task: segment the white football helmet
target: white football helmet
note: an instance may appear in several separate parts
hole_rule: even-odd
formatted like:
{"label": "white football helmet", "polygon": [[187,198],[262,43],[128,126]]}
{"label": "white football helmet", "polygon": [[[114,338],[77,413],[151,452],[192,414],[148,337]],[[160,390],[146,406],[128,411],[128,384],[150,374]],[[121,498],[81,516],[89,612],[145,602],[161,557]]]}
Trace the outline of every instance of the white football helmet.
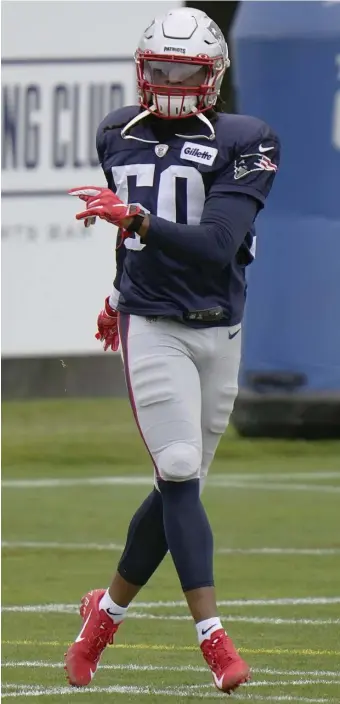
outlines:
{"label": "white football helmet", "polygon": [[188,117],[193,114],[201,113],[213,107],[219,94],[224,73],[230,64],[227,45],[220,29],[203,11],[189,8],[177,8],[154,20],[144,32],[135,55],[139,101],[141,105],[159,117],[174,119]]}

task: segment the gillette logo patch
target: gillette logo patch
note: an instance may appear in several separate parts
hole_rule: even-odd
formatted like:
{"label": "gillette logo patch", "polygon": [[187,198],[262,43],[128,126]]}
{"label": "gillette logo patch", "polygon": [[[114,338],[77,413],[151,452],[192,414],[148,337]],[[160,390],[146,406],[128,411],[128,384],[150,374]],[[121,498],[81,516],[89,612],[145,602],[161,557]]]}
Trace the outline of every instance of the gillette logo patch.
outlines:
{"label": "gillette logo patch", "polygon": [[217,155],[218,151],[216,148],[202,146],[202,145],[189,142],[185,142],[183,146],[180,154],[180,158],[199,163],[204,164],[208,166],[212,165]]}

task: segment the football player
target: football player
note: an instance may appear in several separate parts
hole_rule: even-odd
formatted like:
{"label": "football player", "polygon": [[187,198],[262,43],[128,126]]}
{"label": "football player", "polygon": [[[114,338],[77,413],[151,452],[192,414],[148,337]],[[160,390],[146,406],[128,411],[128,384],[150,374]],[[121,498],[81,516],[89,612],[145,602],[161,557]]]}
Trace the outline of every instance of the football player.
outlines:
{"label": "football player", "polygon": [[154,468],[155,486],[130,521],[125,547],[109,589],[92,590],[81,601],[83,628],[66,654],[66,668],[70,684],[83,687],[91,681],[103,651],[125,618],[129,605],[169,552],[169,550],[197,630],[198,641],[217,688],[229,693],[250,678],[250,671],[221,624],[216,603],[213,569],[213,534],[199,495],[220,439],[226,429],[236,396],[241,344],[241,326],[246,294],[245,268],[253,259],[253,224],[271,189],[279,161],[279,140],[270,128],[257,118],[220,112],[219,95],[223,76],[230,63],[227,46],[219,27],[201,10],[179,8],[155,20],[146,28],[135,54],[139,104],[111,112],[98,127],[97,150],[107,182],[107,188],[88,186],[69,191],[86,202],[86,209],[75,216],[89,224],[97,216],[118,227],[117,270],[114,287],[99,316],[97,337],[104,343],[104,349],[117,350],[120,339],[128,392],[134,417]]}

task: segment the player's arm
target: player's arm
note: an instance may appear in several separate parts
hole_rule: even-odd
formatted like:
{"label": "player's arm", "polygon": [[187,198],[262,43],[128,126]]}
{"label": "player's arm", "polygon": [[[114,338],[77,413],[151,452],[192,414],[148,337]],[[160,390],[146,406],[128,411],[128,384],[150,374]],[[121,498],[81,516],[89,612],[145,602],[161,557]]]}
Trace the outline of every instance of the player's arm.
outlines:
{"label": "player's arm", "polygon": [[[105,299],[103,308],[100,312],[97,319],[97,332],[95,337],[102,342],[104,351],[108,350],[117,351],[119,346],[118,317],[117,309],[120,292],[120,281],[123,269],[124,260],[126,251],[125,247],[119,247],[119,231],[117,235],[116,256],[116,273],[111,294]],[[103,164],[104,158],[104,142],[102,129],[97,130],[96,143],[98,158],[101,165],[107,182],[108,188],[114,192],[115,188],[111,174],[105,171]]]}
{"label": "player's arm", "polygon": [[123,229],[122,237],[129,236],[129,232],[136,232],[147,247],[162,250],[174,258],[218,266],[223,268],[229,263],[241,245],[250,229],[261,206],[257,199],[247,194],[222,193],[209,195],[206,201],[200,225],[196,226],[177,224],[156,216],[142,214],[139,206],[125,205],[108,189],[97,187],[85,187],[80,189],[72,189],[70,193],[83,199],[84,192],[93,194],[87,204],[87,210],[76,214],[76,219],[82,219],[95,215],[117,225]]}
{"label": "player's arm", "polygon": [[[113,289],[108,299],[108,303],[113,310],[116,310],[120,293],[120,282],[123,271],[124,262],[126,254],[126,248],[122,246],[123,242],[121,236],[121,232],[118,230],[116,242],[116,274],[113,283]],[[109,189],[114,193],[116,190],[111,171],[105,171],[104,166],[105,142],[105,132],[101,124],[97,130],[96,139],[96,146],[99,162],[103,170],[107,183]]]}
{"label": "player's arm", "polygon": [[252,196],[244,194],[225,193],[227,194],[212,194],[206,201],[200,225],[194,226],[177,224],[155,216],[147,216],[138,232],[142,241],[150,248],[162,249],[166,253],[176,259],[195,261],[200,264],[207,263],[223,268],[233,259],[252,226],[260,207],[259,202]]}
{"label": "player's arm", "polygon": [[268,129],[260,134],[250,143],[240,145],[235,156],[235,160],[218,174],[207,196],[200,224],[196,226],[177,224],[155,216],[146,216],[138,232],[142,240],[147,246],[161,249],[174,258],[195,260],[199,263],[210,263],[219,267],[224,267],[233,259],[251,228],[259,211],[263,207],[272,185],[279,164],[280,146],[276,136]]}

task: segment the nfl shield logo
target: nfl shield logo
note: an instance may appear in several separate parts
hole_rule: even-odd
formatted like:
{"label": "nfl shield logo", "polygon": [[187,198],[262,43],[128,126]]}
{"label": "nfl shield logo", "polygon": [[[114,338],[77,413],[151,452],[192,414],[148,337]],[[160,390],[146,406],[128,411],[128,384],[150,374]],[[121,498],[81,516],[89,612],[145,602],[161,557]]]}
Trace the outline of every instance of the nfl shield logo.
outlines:
{"label": "nfl shield logo", "polygon": [[169,146],[165,144],[157,144],[155,147],[155,152],[158,157],[164,157],[167,152],[169,148]]}

